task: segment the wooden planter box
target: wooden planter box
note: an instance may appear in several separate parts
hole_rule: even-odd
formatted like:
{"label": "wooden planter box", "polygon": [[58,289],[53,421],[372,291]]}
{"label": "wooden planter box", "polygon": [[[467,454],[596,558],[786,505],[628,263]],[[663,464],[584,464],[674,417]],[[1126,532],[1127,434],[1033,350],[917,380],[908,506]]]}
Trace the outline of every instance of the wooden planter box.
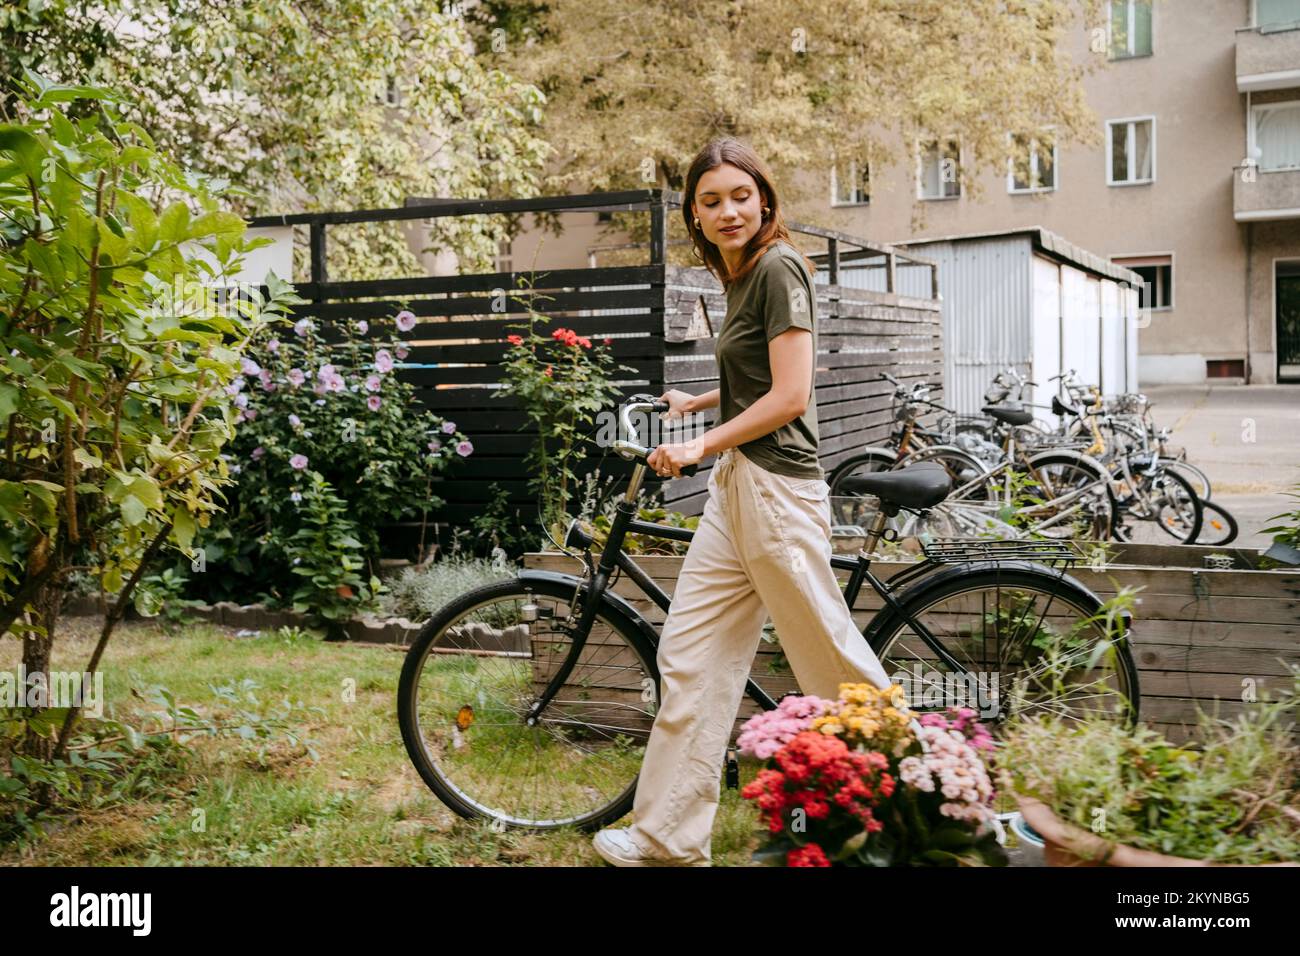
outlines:
{"label": "wooden planter box", "polygon": [[[1099,569],[1078,565],[1070,573],[1105,599],[1123,586],[1144,587],[1134,611],[1133,651],[1142,689],[1141,712],[1144,722],[1181,744],[1196,727],[1196,706],[1232,718],[1249,706],[1244,700],[1289,686],[1288,664],[1300,663],[1300,570],[1210,570],[1200,567],[1205,554],[1235,554],[1234,550],[1186,546],[1133,546],[1112,548],[1112,561]],[[762,641],[750,676],[774,698],[799,689],[777,645]],[[683,557],[645,556],[636,562],[671,596]],[[659,628],[665,615],[631,580],[621,575],[613,588]],[[524,567],[581,574],[581,563],[561,553],[543,552],[524,555]],[[881,603],[867,585],[852,612],[860,627],[865,626]],[[873,563],[873,572],[885,580],[910,565],[883,561]],[[759,709],[748,697],[743,700],[736,727]],[[1252,552],[1241,552],[1242,563],[1255,559]],[[840,571],[841,583],[849,573]]]}

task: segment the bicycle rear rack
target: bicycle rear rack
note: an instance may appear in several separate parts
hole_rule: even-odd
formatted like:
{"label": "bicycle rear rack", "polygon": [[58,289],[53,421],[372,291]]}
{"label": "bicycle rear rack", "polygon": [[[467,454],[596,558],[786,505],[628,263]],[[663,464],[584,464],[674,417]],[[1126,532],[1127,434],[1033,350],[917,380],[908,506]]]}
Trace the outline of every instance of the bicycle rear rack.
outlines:
{"label": "bicycle rear rack", "polygon": [[941,542],[922,543],[922,548],[927,559],[940,563],[956,564],[980,561],[998,561],[1027,560],[1041,563],[1071,565],[1086,558],[1072,542],[1051,541],[999,540],[973,538],[969,539],[947,539]]}

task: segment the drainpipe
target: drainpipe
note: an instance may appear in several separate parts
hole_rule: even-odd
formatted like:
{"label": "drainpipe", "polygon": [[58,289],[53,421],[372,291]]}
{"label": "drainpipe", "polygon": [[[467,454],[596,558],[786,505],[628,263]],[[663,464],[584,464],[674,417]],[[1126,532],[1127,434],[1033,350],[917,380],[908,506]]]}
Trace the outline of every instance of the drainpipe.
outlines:
{"label": "drainpipe", "polygon": [[1252,376],[1251,359],[1252,289],[1253,241],[1253,222],[1246,221],[1246,265],[1245,288],[1246,354],[1244,365],[1244,372],[1245,384],[1250,384]]}

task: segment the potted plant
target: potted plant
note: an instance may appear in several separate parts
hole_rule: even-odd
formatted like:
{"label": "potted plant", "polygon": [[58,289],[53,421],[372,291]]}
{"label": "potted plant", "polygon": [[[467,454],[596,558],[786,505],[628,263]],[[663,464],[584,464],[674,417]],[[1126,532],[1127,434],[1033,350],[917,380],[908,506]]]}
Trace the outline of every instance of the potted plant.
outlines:
{"label": "potted plant", "polygon": [[809,866],[1005,866],[1008,861],[992,807],[995,791],[981,756],[992,748],[992,738],[967,707],[923,715],[918,722],[906,705],[902,686],[886,688],[844,683],[837,700],[795,695],[784,697],[776,710],[757,715],[745,723],[738,741],[740,752],[767,761],[757,778],[742,789],[742,797],[756,801],[770,836],[753,858],[770,865]]}
{"label": "potted plant", "polygon": [[1300,678],[1297,667],[1294,687],[1273,700],[1260,701],[1235,720],[1218,719],[1198,710],[1198,732],[1190,743],[1178,747],[1145,725],[1133,730],[1101,717],[1069,722],[1049,713],[1013,719],[1002,738],[996,759],[998,784],[1013,791],[1026,823],[1044,838],[1044,861],[1053,866],[1162,866],[1291,865],[1300,855],[1300,800],[1295,787],[1300,775],[1300,749],[1287,718],[1295,715]]}

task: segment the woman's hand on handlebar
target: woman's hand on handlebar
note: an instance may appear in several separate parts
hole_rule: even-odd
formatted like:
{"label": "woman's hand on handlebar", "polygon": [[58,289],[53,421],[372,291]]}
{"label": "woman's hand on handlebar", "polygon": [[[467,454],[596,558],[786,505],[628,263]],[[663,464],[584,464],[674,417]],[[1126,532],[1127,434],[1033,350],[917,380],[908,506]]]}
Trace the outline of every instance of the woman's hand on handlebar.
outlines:
{"label": "woman's hand on handlebar", "polygon": [[664,478],[670,476],[676,478],[682,477],[680,469],[699,463],[703,457],[702,444],[698,439],[683,443],[661,444],[646,457],[647,465]]}
{"label": "woman's hand on handlebar", "polygon": [[696,396],[678,389],[670,389],[660,396],[658,400],[669,403],[670,409],[662,414],[662,419],[666,421],[680,418],[691,411],[692,403]]}

